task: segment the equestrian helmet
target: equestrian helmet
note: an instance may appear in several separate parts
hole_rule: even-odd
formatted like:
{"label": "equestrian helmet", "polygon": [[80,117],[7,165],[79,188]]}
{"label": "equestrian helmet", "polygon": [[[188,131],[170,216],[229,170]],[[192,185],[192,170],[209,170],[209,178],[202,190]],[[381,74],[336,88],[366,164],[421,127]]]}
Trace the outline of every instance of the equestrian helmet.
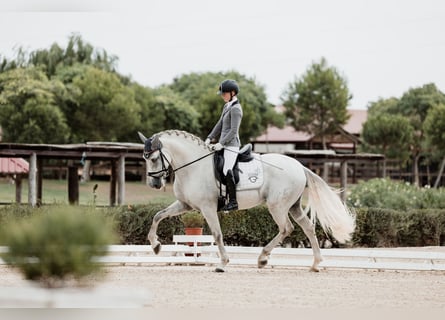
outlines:
{"label": "equestrian helmet", "polygon": [[231,92],[234,91],[236,96],[237,93],[238,95],[239,89],[239,87],[235,80],[232,80],[228,79],[226,80],[225,80],[220,84],[218,93],[216,94],[220,95],[223,93],[227,92]]}

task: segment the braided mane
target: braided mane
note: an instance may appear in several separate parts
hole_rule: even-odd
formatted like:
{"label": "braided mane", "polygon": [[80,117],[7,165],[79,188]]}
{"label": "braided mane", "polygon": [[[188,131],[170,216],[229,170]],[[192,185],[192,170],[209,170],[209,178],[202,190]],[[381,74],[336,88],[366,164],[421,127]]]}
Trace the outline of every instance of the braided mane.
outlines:
{"label": "braided mane", "polygon": [[166,130],[158,133],[154,136],[158,138],[164,135],[175,136],[176,136],[180,137],[181,136],[186,139],[195,142],[197,145],[204,146],[204,141],[200,138],[197,136],[185,131],[179,130]]}

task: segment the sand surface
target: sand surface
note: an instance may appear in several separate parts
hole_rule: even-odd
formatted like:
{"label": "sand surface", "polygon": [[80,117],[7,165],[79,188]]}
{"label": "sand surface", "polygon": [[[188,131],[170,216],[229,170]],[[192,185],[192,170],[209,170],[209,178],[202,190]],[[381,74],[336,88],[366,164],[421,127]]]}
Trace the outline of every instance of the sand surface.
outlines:
{"label": "sand surface", "polygon": [[[143,265],[141,266],[106,266],[105,277],[101,279],[93,277],[89,283],[130,293],[138,288],[143,288],[152,294],[147,298],[146,307],[165,310],[171,308],[223,308],[227,310],[232,308],[251,309],[278,309],[300,308],[306,309],[355,308],[422,308],[445,309],[445,271],[385,271],[338,269],[324,269],[318,273],[309,272],[306,268],[271,268],[259,269],[252,267],[228,266],[226,273],[214,273],[214,266],[189,266]],[[0,266],[1,287],[27,286],[27,283],[19,273],[8,266]]]}

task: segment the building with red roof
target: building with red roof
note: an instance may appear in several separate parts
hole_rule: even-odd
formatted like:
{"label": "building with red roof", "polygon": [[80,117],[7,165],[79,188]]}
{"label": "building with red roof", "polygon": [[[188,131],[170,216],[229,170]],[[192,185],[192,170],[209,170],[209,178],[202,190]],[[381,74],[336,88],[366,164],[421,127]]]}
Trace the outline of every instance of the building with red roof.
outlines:
{"label": "building with red roof", "polygon": [[[321,142],[319,138],[302,131],[297,131],[291,126],[287,126],[280,128],[270,126],[266,132],[252,141],[255,151],[261,153],[272,152],[285,153],[294,150],[301,150],[322,149]],[[360,142],[360,136],[363,125],[367,118],[367,110],[363,109],[348,109],[350,117],[347,123],[337,131],[335,135],[327,137],[328,144],[328,148],[339,153],[356,153],[357,146]],[[275,107],[279,113],[282,109],[281,106]]]}

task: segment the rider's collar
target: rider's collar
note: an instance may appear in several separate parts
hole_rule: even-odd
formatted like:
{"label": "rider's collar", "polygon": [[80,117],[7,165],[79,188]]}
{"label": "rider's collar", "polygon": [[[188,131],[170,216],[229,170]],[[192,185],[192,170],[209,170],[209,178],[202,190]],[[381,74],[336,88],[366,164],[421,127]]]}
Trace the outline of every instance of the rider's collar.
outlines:
{"label": "rider's collar", "polygon": [[238,100],[236,96],[233,99],[225,104],[224,109],[226,109],[232,107],[232,106],[237,104],[238,102]]}

